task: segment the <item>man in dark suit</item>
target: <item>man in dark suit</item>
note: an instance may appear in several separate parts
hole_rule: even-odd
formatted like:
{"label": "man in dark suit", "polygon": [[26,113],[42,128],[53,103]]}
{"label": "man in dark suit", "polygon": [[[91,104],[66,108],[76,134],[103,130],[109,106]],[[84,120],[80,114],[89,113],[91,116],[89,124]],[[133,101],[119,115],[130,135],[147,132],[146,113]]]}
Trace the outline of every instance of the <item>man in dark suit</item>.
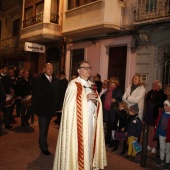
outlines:
{"label": "man in dark suit", "polygon": [[3,108],[5,104],[5,100],[6,98],[5,93],[2,82],[0,80],[0,137],[2,134],[2,126],[1,115]]}
{"label": "man in dark suit", "polygon": [[59,74],[60,89],[59,105],[59,110],[57,112],[57,118],[54,122],[59,125],[60,125],[61,117],[62,112],[61,112],[64,100],[65,94],[68,84],[68,80],[66,79],[66,75],[64,71],[61,71]]}
{"label": "man in dark suit", "polygon": [[[3,85],[4,91],[5,89],[5,94],[7,95],[11,94],[12,90],[11,92],[11,84],[10,79],[7,75],[8,70],[8,66],[6,65],[2,65],[1,68],[0,79]],[[10,117],[11,105],[13,104],[13,100],[12,100],[10,95],[9,105],[5,106],[3,109],[3,114],[5,126],[6,129],[11,129],[13,126],[10,125]]]}
{"label": "man in dark suit", "polygon": [[49,155],[51,154],[48,150],[47,138],[49,126],[52,117],[56,112],[56,110],[58,110],[59,90],[59,83],[58,79],[54,76],[53,75],[53,65],[50,63],[46,63],[45,65],[44,72],[40,77],[36,78],[34,82],[33,81],[32,96],[32,111],[33,113],[38,115],[39,127],[39,143],[40,149],[44,155]]}
{"label": "man in dark suit", "polygon": [[26,102],[25,99],[31,95],[31,82],[29,80],[29,71],[25,70],[24,69],[23,76],[19,81],[17,81],[15,89],[15,93],[18,100],[19,98],[21,101],[20,109],[21,113],[21,126],[29,125],[30,123],[28,122],[30,118],[31,112],[31,107],[30,104],[32,103],[27,100]]}
{"label": "man in dark suit", "polygon": [[[14,96],[15,96],[15,87],[17,80],[15,76],[14,68],[12,67],[13,68],[9,68],[8,71],[8,77],[10,78],[11,88],[11,95]],[[14,102],[10,108],[10,113],[9,118],[11,121],[15,121],[13,114],[14,112],[15,104]]]}
{"label": "man in dark suit", "polygon": [[94,81],[97,87],[97,91],[99,95],[102,90],[101,74],[100,76],[100,74],[96,74],[94,77]]}
{"label": "man in dark suit", "polygon": [[[21,115],[21,99],[20,98],[16,98],[15,100],[16,108],[16,113],[17,117],[20,117]],[[18,83],[19,80],[20,82],[23,76],[23,71],[25,70],[21,69],[18,71],[18,74],[16,78]]]}

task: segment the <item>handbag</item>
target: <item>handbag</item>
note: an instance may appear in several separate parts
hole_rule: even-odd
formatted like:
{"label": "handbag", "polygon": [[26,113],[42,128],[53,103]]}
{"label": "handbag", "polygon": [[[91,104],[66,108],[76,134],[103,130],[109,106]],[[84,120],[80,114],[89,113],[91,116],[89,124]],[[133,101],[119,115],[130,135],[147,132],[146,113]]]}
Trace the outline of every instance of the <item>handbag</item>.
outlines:
{"label": "handbag", "polygon": [[141,151],[142,151],[142,146],[140,146],[140,145],[137,141],[133,141],[132,144],[135,151],[137,153]]}

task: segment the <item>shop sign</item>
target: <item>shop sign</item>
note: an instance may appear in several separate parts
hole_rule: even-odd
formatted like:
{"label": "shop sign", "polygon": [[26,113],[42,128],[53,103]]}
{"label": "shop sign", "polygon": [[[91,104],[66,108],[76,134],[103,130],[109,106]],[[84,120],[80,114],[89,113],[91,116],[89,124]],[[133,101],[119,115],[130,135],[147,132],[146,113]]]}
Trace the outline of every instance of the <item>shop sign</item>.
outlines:
{"label": "shop sign", "polygon": [[24,48],[25,51],[36,52],[41,53],[45,53],[45,46],[40,44],[33,43],[27,42],[25,42],[25,50]]}

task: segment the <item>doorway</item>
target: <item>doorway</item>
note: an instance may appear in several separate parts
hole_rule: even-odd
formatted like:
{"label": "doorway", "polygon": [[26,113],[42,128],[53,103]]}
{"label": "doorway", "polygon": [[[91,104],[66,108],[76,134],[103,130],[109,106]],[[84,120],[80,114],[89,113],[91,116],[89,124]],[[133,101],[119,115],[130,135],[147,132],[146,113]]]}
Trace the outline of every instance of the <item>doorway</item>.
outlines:
{"label": "doorway", "polygon": [[110,47],[109,50],[109,56],[108,73],[108,79],[110,79],[112,77],[117,77],[119,79],[120,83],[120,87],[122,91],[122,93],[124,93],[125,85],[126,69],[127,53],[127,46],[120,46],[118,47]]}

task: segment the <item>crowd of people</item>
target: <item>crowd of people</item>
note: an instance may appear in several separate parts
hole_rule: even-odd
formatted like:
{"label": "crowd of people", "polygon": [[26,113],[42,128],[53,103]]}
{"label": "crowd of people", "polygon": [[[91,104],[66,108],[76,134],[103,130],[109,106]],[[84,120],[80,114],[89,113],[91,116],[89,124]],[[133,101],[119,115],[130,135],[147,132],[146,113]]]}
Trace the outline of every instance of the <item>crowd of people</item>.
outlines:
{"label": "crowd of people", "polygon": [[[3,121],[5,126],[4,129],[9,129],[13,128],[12,123],[15,123],[15,119],[14,114],[18,117],[20,117],[21,123],[21,127],[28,126],[34,121],[34,114],[37,114],[38,118],[39,126],[39,147],[43,154],[48,155],[51,153],[48,150],[47,138],[49,125],[52,116],[56,116],[56,111],[61,111],[62,103],[64,99],[65,91],[67,87],[68,82],[65,78],[66,74],[62,71],[56,77],[53,73],[53,64],[47,63],[44,67],[43,71],[39,77],[37,73],[30,74],[28,70],[21,69],[19,70],[13,67],[9,67],[6,65],[2,65],[0,71],[0,135],[2,135],[2,114],[3,116]],[[61,113],[57,116],[59,120]]]}
{"label": "crowd of people", "polygon": [[[35,73],[30,76],[30,72],[24,69],[18,70],[14,68],[10,68],[6,65],[1,65],[0,76],[0,110],[3,114],[4,123],[6,129],[12,128],[10,122],[15,121],[14,116],[14,107],[16,110],[16,116],[21,117],[21,127],[30,125],[30,117],[37,113],[39,125],[39,147],[42,153],[46,155],[51,154],[48,148],[47,138],[49,125],[52,117],[55,115],[57,120],[53,121],[60,126],[59,137],[58,136],[57,146],[53,169],[66,169],[70,166],[88,169],[91,167],[103,169],[107,164],[105,147],[104,144],[111,148],[111,152],[117,151],[122,141],[122,148],[121,155],[126,155],[127,159],[134,161],[137,153],[134,142],[142,143],[142,126],[146,123],[149,127],[148,144],[147,148],[152,154],[159,155],[156,166],[164,165],[164,169],[168,169],[170,161],[170,85],[166,85],[162,90],[162,84],[159,80],[155,80],[152,85],[152,89],[146,94],[146,89],[141,74],[135,74],[132,78],[131,84],[126,88],[124,94],[121,90],[118,77],[111,77],[109,80],[105,79],[102,83],[100,73],[91,77],[91,68],[88,62],[83,61],[79,63],[77,68],[78,76],[73,76],[70,82],[66,79],[66,75],[63,70],[56,76],[53,72],[53,65],[49,63],[45,64],[43,73],[39,76]],[[0,133],[2,136],[2,120],[0,115]],[[78,145],[78,150],[76,149]]]}
{"label": "crowd of people", "polygon": [[111,151],[114,152],[119,149],[118,148],[119,143],[122,142],[122,152],[119,154],[124,155],[127,151],[127,158],[133,161],[136,161],[135,158],[138,152],[133,144],[133,143],[137,141],[139,145],[142,145],[143,140],[142,133],[142,128],[146,123],[149,127],[148,136],[148,144],[147,149],[150,153],[155,155],[156,159],[155,165],[159,166],[163,165],[163,169],[168,169],[170,161],[170,148],[169,150],[170,142],[170,90],[170,85],[165,85],[164,90],[162,88],[162,84],[159,80],[155,80],[152,84],[152,88],[146,95],[146,88],[141,75],[136,74],[132,77],[132,81],[130,86],[126,88],[124,94],[122,94],[119,88],[119,82],[117,77],[112,77],[108,80],[104,80],[100,94],[103,105],[103,119],[105,126],[105,141],[108,146],[112,148]]}

